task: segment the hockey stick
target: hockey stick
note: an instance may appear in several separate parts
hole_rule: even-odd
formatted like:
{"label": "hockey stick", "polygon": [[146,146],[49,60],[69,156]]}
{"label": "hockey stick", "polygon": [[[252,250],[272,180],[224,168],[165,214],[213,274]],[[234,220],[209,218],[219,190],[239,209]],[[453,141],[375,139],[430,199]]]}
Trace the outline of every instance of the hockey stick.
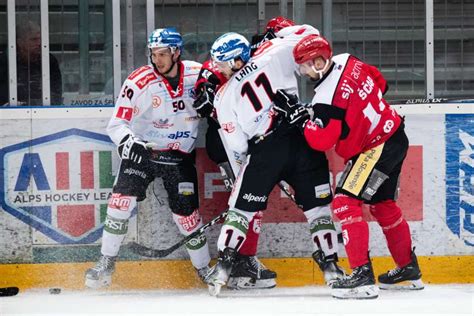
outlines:
{"label": "hockey stick", "polygon": [[228,209],[227,209],[214,218],[209,222],[191,234],[182,239],[178,242],[170,247],[166,249],[155,249],[142,245],[138,243],[134,242],[129,243],[130,249],[135,253],[145,257],[156,258],[162,258],[167,256],[188,242],[192,239],[205,232],[204,231],[208,228],[214,225],[222,219],[227,215]]}
{"label": "hockey stick", "polygon": [[13,296],[17,295],[19,292],[19,288],[17,287],[3,287],[1,288],[0,289],[0,297],[4,297]]}

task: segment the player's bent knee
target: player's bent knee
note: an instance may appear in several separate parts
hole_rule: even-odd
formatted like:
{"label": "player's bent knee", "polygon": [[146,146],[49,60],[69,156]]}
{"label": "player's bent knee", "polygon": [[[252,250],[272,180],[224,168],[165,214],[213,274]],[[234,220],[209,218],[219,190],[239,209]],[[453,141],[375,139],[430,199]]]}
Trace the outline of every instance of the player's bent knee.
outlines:
{"label": "player's bent knee", "polygon": [[131,216],[133,210],[137,204],[137,197],[133,196],[122,195],[121,193],[113,193],[110,199],[109,199],[107,211],[107,216],[118,219],[123,220],[128,220]]}
{"label": "player's bent knee", "polygon": [[362,218],[362,201],[358,200],[355,198],[342,194],[336,194],[334,198],[332,203],[333,215],[341,221],[342,223],[350,218]]}
{"label": "player's bent knee", "polygon": [[202,218],[200,214],[198,209],[195,209],[191,212],[185,212],[189,214],[190,215],[181,215],[174,213],[173,214],[173,219],[181,233],[182,234],[187,236],[202,226]]}
{"label": "player's bent knee", "polygon": [[370,206],[370,212],[381,226],[383,228],[387,228],[394,227],[403,220],[403,218],[401,210],[394,200],[387,200],[380,202],[376,203]]}

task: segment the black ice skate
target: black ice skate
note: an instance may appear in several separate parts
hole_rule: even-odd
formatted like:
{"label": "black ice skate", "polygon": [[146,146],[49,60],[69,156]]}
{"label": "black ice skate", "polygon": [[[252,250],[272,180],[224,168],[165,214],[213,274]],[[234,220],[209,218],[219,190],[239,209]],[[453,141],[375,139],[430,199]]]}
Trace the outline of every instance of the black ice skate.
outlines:
{"label": "black ice skate", "polygon": [[332,284],[332,296],[336,298],[343,299],[374,299],[378,297],[378,288],[375,284],[375,279],[371,263],[369,258],[369,263],[358,267],[354,268],[351,275],[345,277],[337,281]]}
{"label": "black ice skate", "polygon": [[102,255],[97,263],[94,267],[87,270],[85,277],[85,285],[90,288],[97,289],[103,287],[109,286],[111,283],[112,275],[115,270],[115,262],[117,257],[113,257]]}
{"label": "black ice skate", "polygon": [[417,258],[415,254],[413,249],[411,253],[411,257],[412,261],[406,266],[400,268],[398,267],[389,271],[386,273],[379,275],[378,280],[380,289],[389,290],[387,289],[396,290],[420,290],[424,288],[424,284],[421,280],[422,275],[418,265]]}
{"label": "black ice skate", "polygon": [[337,253],[330,255],[326,256],[322,250],[317,250],[311,255],[320,268],[323,273],[326,284],[330,286],[335,282],[340,279],[342,279],[345,275],[344,271],[337,265],[338,259]]}
{"label": "black ice skate", "polygon": [[227,285],[228,288],[237,290],[244,289],[268,289],[276,286],[276,281],[275,281],[277,274],[273,271],[268,269],[260,262],[256,256],[249,256],[237,255],[236,259],[229,278]]}
{"label": "black ice skate", "polygon": [[223,250],[224,251],[219,251],[219,256],[216,265],[212,267],[207,277],[205,278],[208,285],[209,293],[211,296],[215,296],[219,295],[221,289],[227,282],[229,278],[235,258],[236,254],[236,250],[228,247]]}

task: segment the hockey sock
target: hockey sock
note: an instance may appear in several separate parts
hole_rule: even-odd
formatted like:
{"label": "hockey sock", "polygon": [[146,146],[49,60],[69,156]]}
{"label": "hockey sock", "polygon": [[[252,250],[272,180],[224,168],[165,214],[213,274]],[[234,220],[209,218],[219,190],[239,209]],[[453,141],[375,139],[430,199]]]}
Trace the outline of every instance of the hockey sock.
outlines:
{"label": "hockey sock", "polygon": [[109,201],[107,211],[107,215],[104,223],[104,227],[102,239],[101,254],[108,256],[117,256],[121,245],[125,237],[128,230],[128,222],[132,212],[132,210],[137,206],[136,197],[130,196],[125,196],[119,193],[113,193]]}
{"label": "hockey sock", "polygon": [[333,204],[333,213],[341,222],[343,238],[346,252],[352,269],[365,264],[369,262],[367,256],[368,250],[369,230],[367,222],[364,221],[362,217],[362,201],[356,199],[342,194],[338,194],[334,197]]}
{"label": "hockey sock", "polygon": [[411,236],[409,226],[405,219],[403,218],[401,210],[393,200],[387,200],[370,206],[370,212],[377,220],[382,229],[387,241],[388,248],[394,260],[398,267],[403,267],[411,262],[411,251],[412,247]]}
{"label": "hockey sock", "polygon": [[[186,248],[190,257],[191,262],[196,269],[200,269],[208,265],[210,261],[210,255],[206,237],[204,233],[192,239],[186,244]],[[191,234],[203,226],[202,219],[197,208],[191,215],[185,216],[180,215],[173,213],[173,218],[181,234],[187,236]]]}
{"label": "hockey sock", "polygon": [[223,251],[225,248],[229,247],[238,251],[242,245],[246,238],[250,222],[255,214],[254,212],[249,212],[233,209],[229,210],[221,229],[217,244],[219,251]]}
{"label": "hockey sock", "polygon": [[310,226],[310,231],[313,243],[314,251],[318,250],[322,250],[325,256],[331,255],[337,252],[338,248],[337,235],[331,214],[331,210],[329,204],[324,206],[316,207],[309,210],[304,213]]}
{"label": "hockey sock", "polygon": [[247,256],[255,256],[257,251],[258,242],[261,230],[263,214],[264,212],[260,211],[255,214],[254,218],[250,221],[249,226],[247,233],[246,239],[241,247],[238,252],[242,255]]}

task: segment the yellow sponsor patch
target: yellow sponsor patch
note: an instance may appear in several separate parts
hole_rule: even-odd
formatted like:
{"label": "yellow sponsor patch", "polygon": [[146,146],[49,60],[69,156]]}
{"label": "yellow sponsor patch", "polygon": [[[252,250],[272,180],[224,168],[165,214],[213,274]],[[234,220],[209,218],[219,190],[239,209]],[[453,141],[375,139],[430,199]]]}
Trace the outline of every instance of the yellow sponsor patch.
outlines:
{"label": "yellow sponsor patch", "polygon": [[371,149],[361,154],[354,164],[347,178],[346,179],[342,188],[347,191],[357,196],[358,196],[364,184],[369,176],[375,165],[379,159],[384,147],[384,142],[378,146]]}

